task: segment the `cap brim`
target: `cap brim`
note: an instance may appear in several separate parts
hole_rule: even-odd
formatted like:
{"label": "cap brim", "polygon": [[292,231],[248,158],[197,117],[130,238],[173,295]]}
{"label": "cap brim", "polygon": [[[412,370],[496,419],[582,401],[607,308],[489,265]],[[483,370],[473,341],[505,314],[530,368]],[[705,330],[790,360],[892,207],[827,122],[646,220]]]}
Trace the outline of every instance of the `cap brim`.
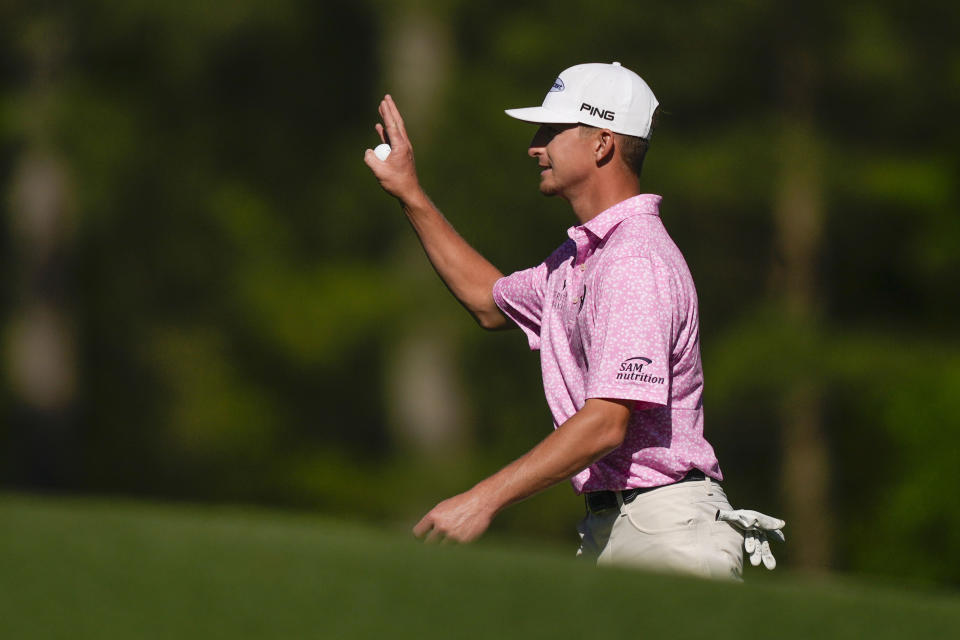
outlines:
{"label": "cap brim", "polygon": [[569,114],[560,114],[540,106],[538,107],[518,108],[505,110],[505,113],[509,116],[522,121],[533,123],[566,123],[571,124],[577,122],[576,118],[572,120]]}

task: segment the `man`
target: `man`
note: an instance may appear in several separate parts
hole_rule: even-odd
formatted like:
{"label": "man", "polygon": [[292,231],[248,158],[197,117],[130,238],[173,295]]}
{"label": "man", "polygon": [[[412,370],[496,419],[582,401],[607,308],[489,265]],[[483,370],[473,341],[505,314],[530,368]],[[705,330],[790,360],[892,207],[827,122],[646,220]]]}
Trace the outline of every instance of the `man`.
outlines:
{"label": "man", "polygon": [[540,165],[540,192],[568,200],[580,224],[567,231],[570,239],[539,265],[506,277],[464,241],[426,196],[417,179],[412,150],[400,113],[389,94],[380,104],[377,134],[392,145],[392,154],[383,162],[369,149],[363,158],[384,189],[399,200],[431,263],[453,294],[486,330],[517,325],[526,333],[531,348],[540,350],[545,392],[554,420],[554,431],[523,456],[469,490],[436,505],[413,529],[417,536],[466,542],[479,537],[502,508],[567,479],[584,496],[588,512],[580,527],[580,554],[596,558],[599,564],[620,564],[738,580],[742,570],[741,546],[745,541],[753,561],[773,565],[763,530],[780,528],[783,522],[752,512],[733,512],[718,482],[723,478],[713,450],[703,435],[697,297],[687,265],[658,218],[660,197],[640,192],[639,177],[658,103],[649,87],[638,75],[616,63],[576,65],[560,73],[540,107],[508,110],[507,115],[540,125],[527,152]]}

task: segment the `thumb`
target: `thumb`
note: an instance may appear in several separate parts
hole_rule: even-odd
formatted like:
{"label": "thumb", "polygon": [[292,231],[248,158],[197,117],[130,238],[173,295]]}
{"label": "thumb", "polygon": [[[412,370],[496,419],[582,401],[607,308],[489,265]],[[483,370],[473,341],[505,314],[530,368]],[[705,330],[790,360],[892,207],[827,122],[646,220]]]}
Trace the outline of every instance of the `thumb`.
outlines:
{"label": "thumb", "polygon": [[373,150],[369,148],[365,150],[363,158],[365,164],[371,169],[375,176],[379,179],[378,170],[386,164],[378,158]]}

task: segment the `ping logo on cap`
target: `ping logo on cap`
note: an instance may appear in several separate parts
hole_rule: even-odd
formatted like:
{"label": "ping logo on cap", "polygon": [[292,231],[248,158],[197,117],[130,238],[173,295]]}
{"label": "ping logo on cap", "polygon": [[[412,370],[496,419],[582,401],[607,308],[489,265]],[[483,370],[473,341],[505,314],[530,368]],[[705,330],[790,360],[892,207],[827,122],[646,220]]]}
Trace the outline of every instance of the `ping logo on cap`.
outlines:
{"label": "ping logo on cap", "polygon": [[601,110],[600,108],[592,106],[586,103],[582,103],[579,111],[587,111],[590,115],[599,117],[604,120],[613,121],[615,117],[615,112],[606,110]]}
{"label": "ping logo on cap", "polygon": [[556,92],[563,91],[565,88],[563,81],[558,77],[554,82],[549,92]]}

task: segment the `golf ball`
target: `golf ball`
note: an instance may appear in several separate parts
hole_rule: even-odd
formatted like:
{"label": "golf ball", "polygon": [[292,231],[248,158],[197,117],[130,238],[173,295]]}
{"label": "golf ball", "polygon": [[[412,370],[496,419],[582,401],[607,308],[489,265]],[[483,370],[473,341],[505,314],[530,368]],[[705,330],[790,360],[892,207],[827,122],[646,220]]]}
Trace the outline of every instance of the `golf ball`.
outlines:
{"label": "golf ball", "polygon": [[382,161],[385,161],[391,152],[391,148],[389,144],[384,143],[377,146],[374,150],[375,155]]}

